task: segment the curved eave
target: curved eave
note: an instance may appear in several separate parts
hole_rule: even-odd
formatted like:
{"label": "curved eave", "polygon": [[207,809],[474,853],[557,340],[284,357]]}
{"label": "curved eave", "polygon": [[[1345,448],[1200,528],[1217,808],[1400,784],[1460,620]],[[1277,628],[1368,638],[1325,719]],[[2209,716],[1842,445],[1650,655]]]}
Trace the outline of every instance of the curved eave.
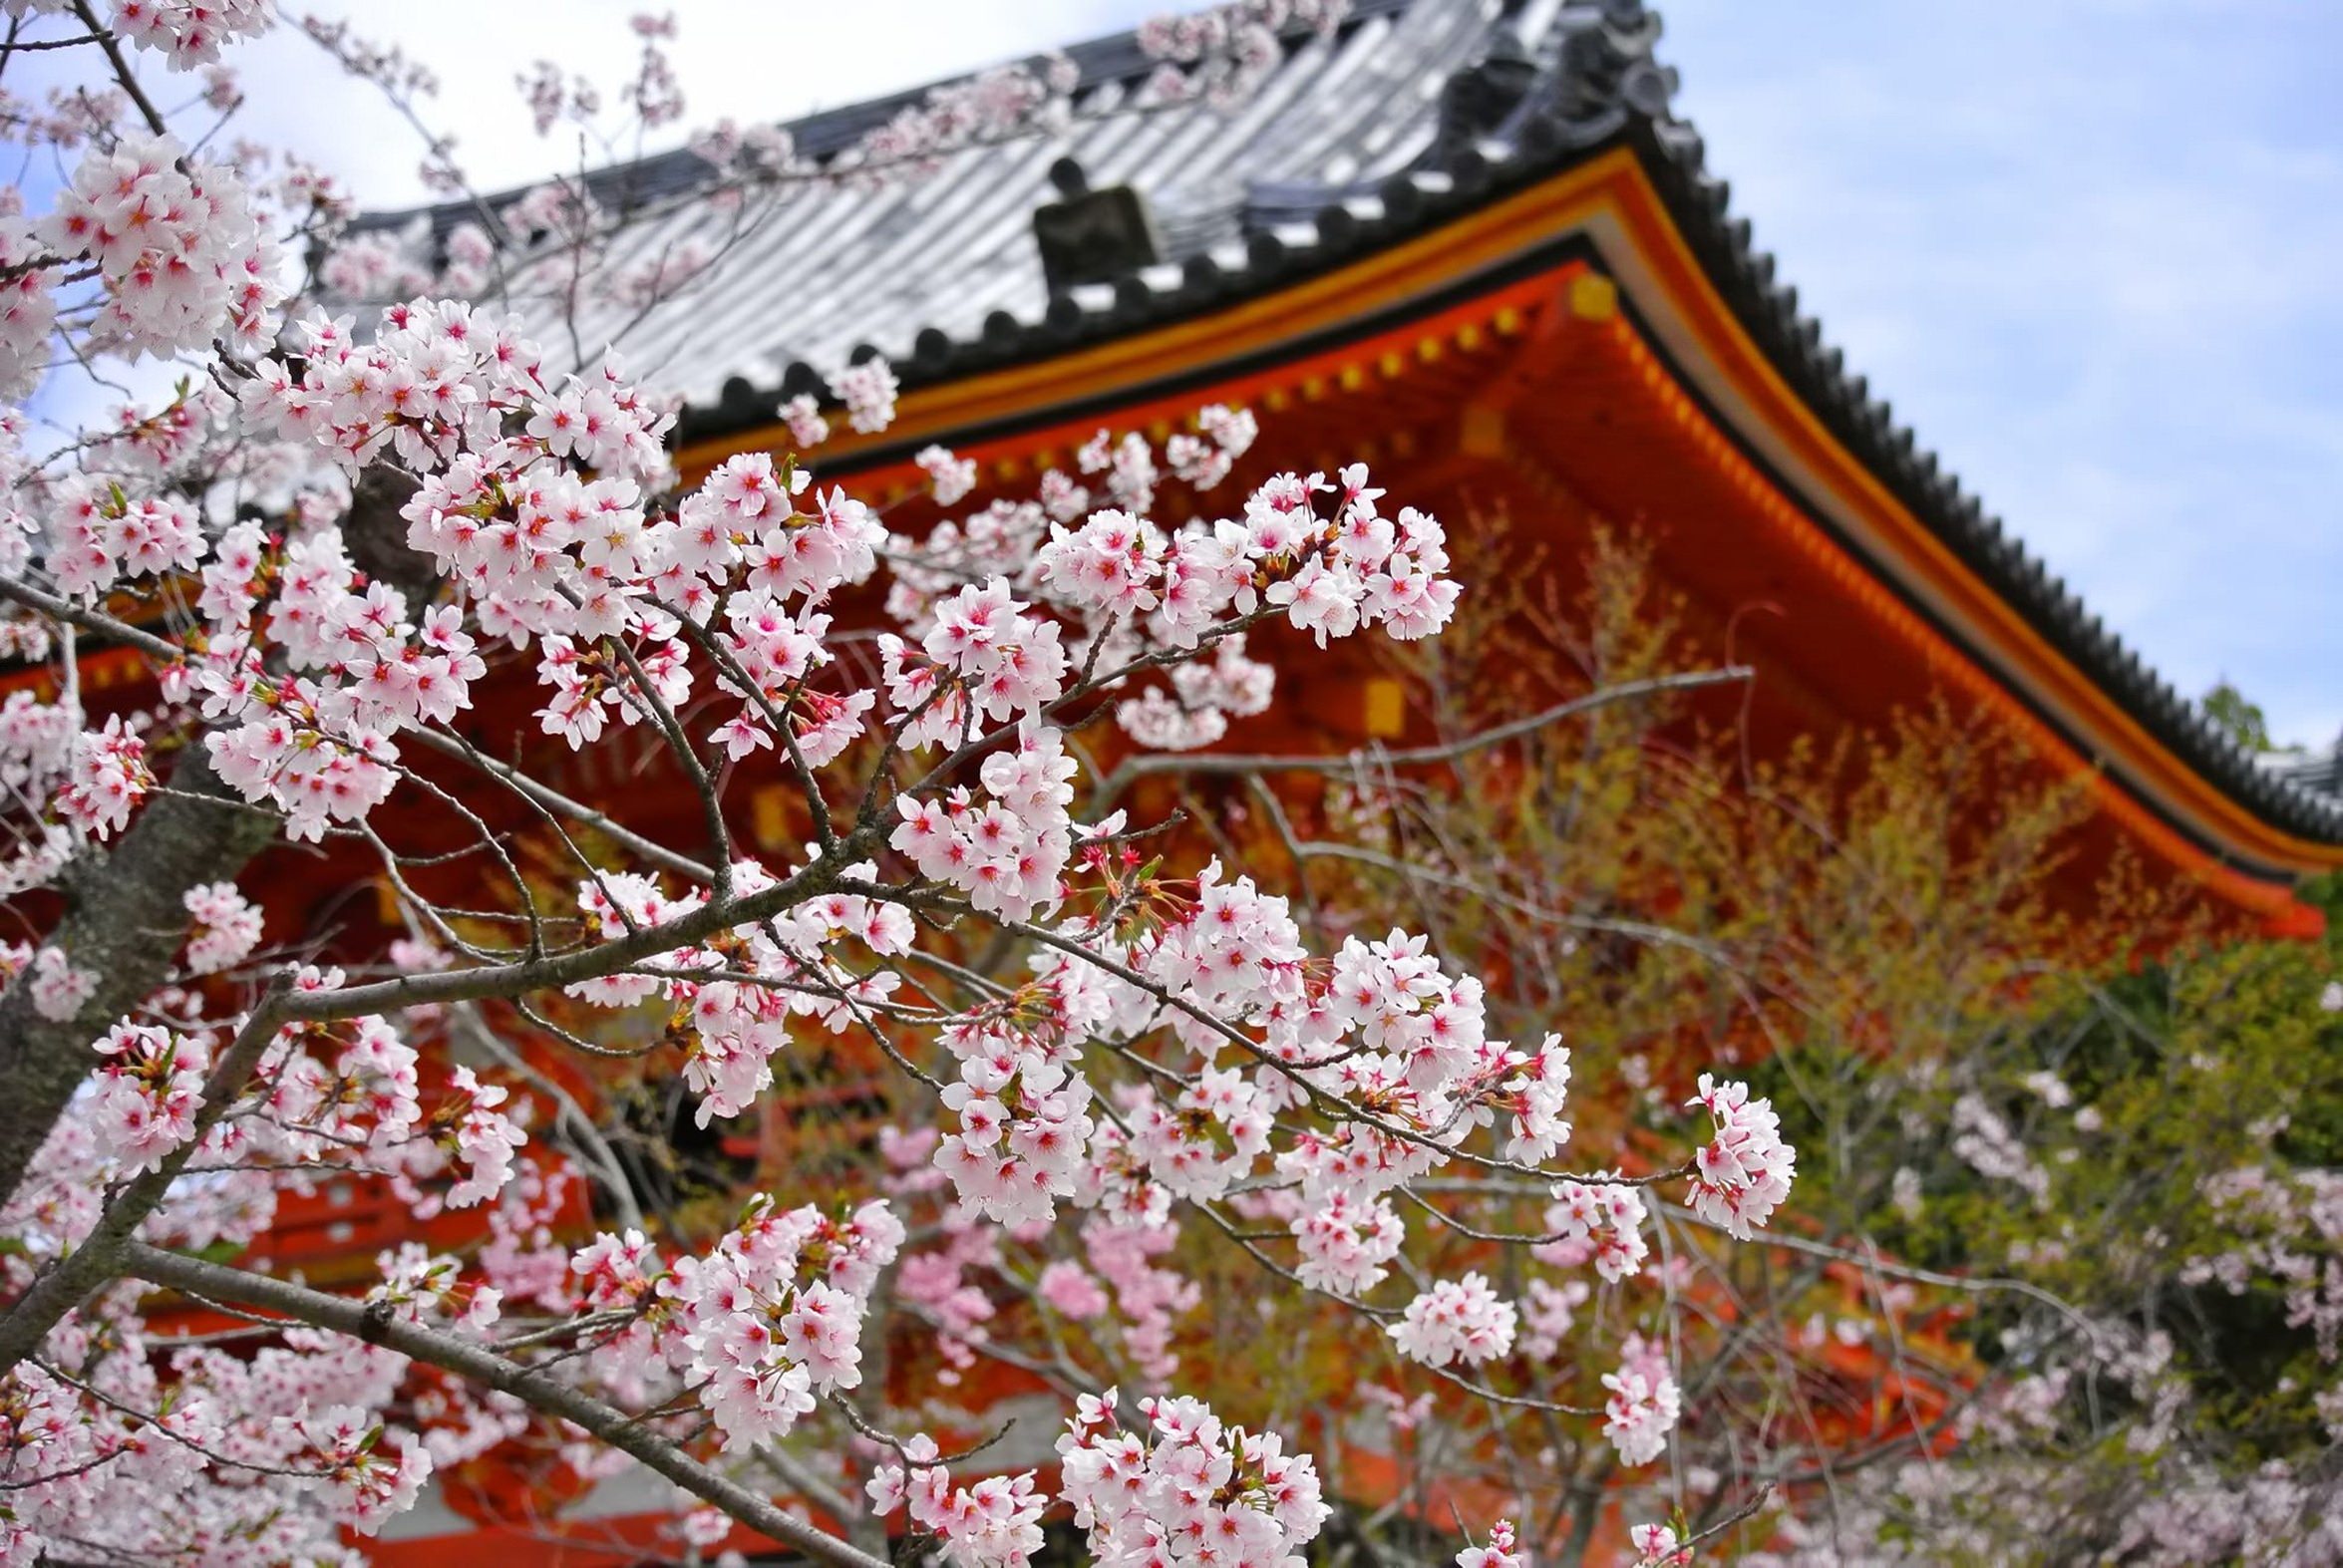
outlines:
{"label": "curved eave", "polygon": [[[2343,812],[2267,779],[2118,643],[2027,555],[1926,464],[1924,481],[1908,436],[1893,431],[1882,409],[1833,386],[1828,404],[1801,388],[1820,379],[1806,354],[1787,368],[1724,291],[1677,219],[1687,195],[1705,201],[1705,192],[1669,192],[1637,157],[1596,227],[1596,240],[1643,330],[1681,384],[1845,547],[2057,734],[2078,768],[2104,772],[2201,843],[2257,876],[2296,874],[2343,866]],[[1844,428],[1853,420],[1898,451],[1902,461],[1865,460]],[[2258,798],[2242,801],[2199,763],[2239,777]],[[1958,510],[1949,518],[1910,492],[1922,482]],[[1800,331],[1795,314],[1770,308],[1764,325]],[[1980,570],[1982,552],[2001,569]]]}
{"label": "curved eave", "polygon": [[[2297,789],[2244,800],[2181,753],[2184,746],[2217,766],[2222,754],[2187,711],[1992,525],[1854,390],[1815,386],[1838,369],[1779,296],[1769,295],[1719,214],[1721,200],[1641,126],[1497,199],[1481,196],[1446,220],[1386,243],[1270,258],[1251,290],[1222,279],[1222,302],[1166,299],[1096,319],[1073,312],[970,349],[1000,368],[914,372],[893,426],[880,437],[840,436],[823,456],[838,471],[884,469],[931,440],[990,455],[1067,442],[1107,413],[1128,426],[1177,419],[1204,396],[1245,402],[1294,385],[1295,366],[1313,356],[1390,352],[1432,316],[1542,282],[1590,262],[1617,285],[1620,322],[1789,505],[1781,522],[1802,550],[1838,553],[1850,584],[1867,575],[1895,600],[1894,626],[1936,671],[2015,715],[2040,751],[2090,785],[2135,835],[2218,886],[2234,902],[2283,918],[2296,907],[2283,884],[2296,875],[2343,865],[2343,817]],[[680,454],[687,473],[743,449],[787,442],[779,425],[740,421],[751,400],[737,396],[693,419],[698,436]],[[1928,490],[1873,450],[1880,441],[1901,452]],[[1980,570],[1979,552],[2005,559],[2005,571]]]}

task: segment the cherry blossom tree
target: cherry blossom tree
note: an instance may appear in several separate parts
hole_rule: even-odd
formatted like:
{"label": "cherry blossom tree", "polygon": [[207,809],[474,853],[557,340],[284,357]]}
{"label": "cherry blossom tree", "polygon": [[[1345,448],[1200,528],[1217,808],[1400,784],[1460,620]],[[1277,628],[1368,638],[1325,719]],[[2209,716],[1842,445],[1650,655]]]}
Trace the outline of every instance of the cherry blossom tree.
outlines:
{"label": "cherry blossom tree", "polygon": [[[1468,1364],[1502,1323],[1531,1355],[1528,1394],[1555,1344],[1612,1364],[1663,1351],[1674,1410],[1665,1466],[1622,1467],[1619,1447],[1525,1408],[1411,1402],[1405,1382],[1384,1387],[1420,1494],[1501,1477],[1509,1496],[1580,1500],[1560,1533],[1549,1515],[1515,1514],[1545,1563],[1671,1554],[1772,1488],[1736,1559],[1769,1564],[2115,1561],[2155,1565],[2343,1562],[2343,884],[2322,877],[2300,891],[2330,914],[2326,941],[2257,938],[2199,890],[2115,858],[2086,908],[2074,897],[2089,800],[1975,716],[1942,711],[1770,757],[1728,727],[1704,739],[1679,706],[1607,705],[1586,726],[1535,731],[1505,747],[1453,746],[1437,771],[1386,772],[1361,758],[1314,795],[1254,787],[1220,807],[1230,852],[1293,865],[1299,909],[1402,909],[1452,963],[1509,980],[1490,989],[1491,1028],[1513,1033],[1566,1007],[1579,1050],[1570,1093],[1576,1139],[1614,1143],[1664,1133],[1685,1089],[1721,1063],[1770,1096],[1801,1154],[1795,1215],[1751,1239],[1723,1212],[1568,1181],[1523,1193],[1511,1230],[1539,1234],[1527,1257],[1457,1245],[1407,1329]],[[1438,728],[1467,739],[1553,703],[1703,668],[1702,632],[1655,590],[1643,548],[1602,531],[1575,599],[1544,574],[1491,563],[1524,547],[1503,518],[1460,526],[1457,574],[1479,584],[1440,638],[1398,648],[1443,709]],[[1602,1497],[1655,1533],[1618,1540],[1583,1503]],[[1203,754],[1150,765],[1204,773],[1228,759]]]}
{"label": "cherry blossom tree", "polygon": [[[682,298],[809,182],[915,178],[949,149],[1050,134],[1079,110],[1062,61],[1014,67],[940,89],[843,155],[809,160],[768,130],[706,132],[708,236],[647,260],[624,242],[648,214],[558,178],[500,210],[470,190],[415,58],[316,21],[317,94],[346,72],[418,125],[431,176],[480,211],[431,258],[371,227],[310,159],[232,140],[237,45],[277,23],[265,0],[8,0],[0,67],[39,56],[62,85],[6,103],[8,132],[57,186],[0,218],[3,651],[31,672],[0,709],[10,940],[0,948],[0,1561],[347,1562],[441,1470],[533,1432],[588,1478],[637,1465],[675,1484],[679,1556],[716,1548],[736,1522],[825,1563],[883,1561],[891,1534],[971,1568],[1030,1560],[1055,1509],[1105,1562],[1293,1563],[1343,1499],[1312,1452],[1214,1411],[1242,1396],[1172,1350],[1199,1256],[1301,1296],[1389,1345],[1437,1400],[1518,1407],[1597,1434],[1629,1468],[1666,1454],[1682,1397],[1664,1336],[1582,1366],[1552,1305],[1425,1243],[1472,1234],[1496,1257],[1564,1243],[1606,1278],[1637,1268],[1657,1203],[1747,1239],[1791,1197],[1796,1158],[1767,1099],[1705,1077],[1659,1146],[1573,1147],[1567,1016],[1511,1041],[1489,1032],[1488,982],[1405,929],[1327,933],[1270,880],[1124,800],[1137,781],[1275,702],[1275,672],[1246,641],[1281,626],[1301,648],[1436,635],[1461,599],[1442,524],[1367,473],[1278,471],[1245,411],[1212,406],[1168,442],[1108,431],[1027,496],[958,511],[976,476],[948,450],[919,455],[943,522],[906,531],[819,470],[832,421],[883,430],[898,389],[883,359],[836,368],[828,392],[776,408],[793,444],[678,475],[674,401],[624,369],[627,312]],[[781,1178],[702,1231],[650,1221],[606,1127],[532,1053],[630,1060],[686,1098],[697,1126],[755,1108],[798,1055],[849,1038],[888,1065],[892,1116],[856,1189]],[[326,1292],[253,1263],[280,1199],[340,1176],[383,1180],[421,1217],[477,1214],[477,1245],[389,1252],[361,1288]],[[1053,1474],[947,1450],[924,1420],[950,1385],[889,1397],[888,1348],[908,1335],[948,1367],[987,1358],[1020,1368],[1061,1403]],[[1137,103],[1245,93],[1290,27],[1335,25],[1336,5],[1247,0],[1143,33],[1163,68]],[[549,62],[518,74],[539,128],[582,127],[613,153],[683,114],[661,19],[643,20],[639,71],[609,95]],[[397,910],[389,939],[273,924],[265,865],[307,849],[367,865]],[[622,751],[681,815],[581,800],[528,757]],[[761,853],[741,830],[748,779],[782,785],[789,847]],[[196,1342],[153,1329],[157,1292],[209,1307],[236,1327]],[[1550,1236],[1482,1224],[1526,1188],[1552,1201]],[[116,413],[60,426],[63,387],[127,390]],[[1493,1518],[1459,1561],[1513,1565],[1530,1549]],[[1537,725],[1729,672],[1598,692]],[[1647,1561],[1675,1561],[1699,1542],[1652,1523],[1634,1537]],[[103,702],[82,674],[100,656],[137,666]],[[1017,1323],[996,1323],[987,1278],[1028,1292]],[[539,747],[507,752],[493,738],[515,716]]]}

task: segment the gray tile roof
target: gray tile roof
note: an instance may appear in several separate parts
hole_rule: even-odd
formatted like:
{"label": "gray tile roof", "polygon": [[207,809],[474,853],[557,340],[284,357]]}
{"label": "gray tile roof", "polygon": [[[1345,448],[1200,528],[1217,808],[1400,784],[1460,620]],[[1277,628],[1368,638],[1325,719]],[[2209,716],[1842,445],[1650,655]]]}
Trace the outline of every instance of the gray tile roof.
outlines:
{"label": "gray tile roof", "polygon": [[[730,434],[769,422],[781,394],[823,389],[822,370],[873,351],[886,353],[909,387],[1042,357],[1260,294],[1413,235],[1614,146],[1632,148],[1710,276],[1769,358],[1842,443],[1997,593],[2188,766],[2268,823],[2305,838],[2343,844],[2343,801],[2262,767],[2138,657],[1967,491],[1843,363],[1729,206],[1727,184],[1706,170],[1701,138],[1669,109],[1675,76],[1654,58],[1660,20],[1636,0],[1357,0],[1336,38],[1289,38],[1284,61],[1254,95],[1230,110],[1203,103],[1116,116],[1153,66],[1129,34],[1075,47],[1077,123],[1066,137],[959,152],[932,177],[879,189],[809,186],[729,258],[718,276],[633,325],[621,345],[631,368],[685,392],[684,439]],[[1048,169],[1070,154],[1097,186],[1129,182],[1149,198],[1169,255],[1122,281],[1049,293],[1032,233],[1033,208],[1055,198]],[[789,128],[801,153],[818,157],[846,146],[917,97],[908,95],[814,116]],[[609,191],[687,192],[708,166],[683,152],[596,175]],[[632,241],[644,260],[715,216],[687,204]],[[370,219],[450,228],[464,207]],[[582,322],[588,342],[622,323]]]}
{"label": "gray tile roof", "polygon": [[2270,773],[2298,787],[2343,799],[2343,739],[2339,739],[2333,746],[2323,751],[2265,754],[2259,758],[2260,765]]}
{"label": "gray tile roof", "polygon": [[[1337,38],[1296,35],[1284,64],[1233,109],[1199,101],[1130,113],[1153,62],[1127,34],[1069,50],[1083,73],[1068,134],[963,150],[922,177],[873,186],[810,183],[759,214],[753,231],[730,248],[712,285],[689,287],[639,321],[621,307],[588,308],[578,333],[589,344],[616,336],[631,371],[682,393],[693,409],[718,404],[727,380],[778,389],[794,362],[835,369],[865,343],[906,365],[922,330],[957,341],[980,342],[996,312],[1029,326],[1044,321],[1051,305],[1032,231],[1033,209],[1056,198],[1048,175],[1054,161],[1071,156],[1095,188],[1126,183],[1144,192],[1169,252],[1155,284],[1175,286],[1182,264],[1206,258],[1230,273],[1245,270],[1249,233],[1283,225],[1302,240],[1312,199],[1287,216],[1274,210],[1278,197],[1375,184],[1422,161],[1433,145],[1440,88],[1486,48],[1497,4],[1356,0]],[[607,199],[643,202],[685,190],[712,171],[697,156],[683,151],[596,176]],[[720,213],[687,205],[630,233],[613,264],[648,263],[695,237],[714,243],[728,228]],[[818,115],[790,127],[799,154],[819,157],[850,144],[914,98],[914,94]],[[430,214],[441,231],[472,214],[460,204]],[[1082,291],[1088,304],[1112,303],[1112,286]],[[405,214],[367,219],[369,225],[405,222]]]}

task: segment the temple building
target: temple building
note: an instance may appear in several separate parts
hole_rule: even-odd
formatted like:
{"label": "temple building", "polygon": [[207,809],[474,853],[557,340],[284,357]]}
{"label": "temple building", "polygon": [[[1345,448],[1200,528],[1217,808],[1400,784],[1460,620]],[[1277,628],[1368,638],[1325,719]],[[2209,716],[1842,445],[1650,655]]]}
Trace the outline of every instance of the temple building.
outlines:
{"label": "temple building", "polygon": [[[812,181],[728,253],[720,272],[639,318],[585,316],[584,339],[619,333],[627,366],[683,391],[679,458],[687,480],[737,452],[792,445],[778,406],[801,392],[829,398],[824,369],[882,354],[904,387],[895,423],[874,437],[838,431],[814,457],[822,477],[918,504],[917,451],[936,443],[980,462],[979,493],[1020,496],[1102,428],[1165,435],[1213,402],[1254,412],[1263,464],[1328,468],[1364,459],[1402,498],[1462,525],[1498,515],[1573,560],[1599,518],[1640,530],[1695,627],[1759,671],[1744,718],[1760,740],[1872,725],[1938,698],[2009,729],[2058,777],[2080,781],[2094,808],[2076,878],[2122,848],[2273,933],[2315,933],[2321,919],[2293,890],[2302,876],[2343,865],[2343,799],[2258,762],[2139,659],[1931,456],[1833,348],[1735,214],[1695,130],[1670,111],[1675,78],[1656,56],[1661,21],[1633,0],[1355,0],[1335,37],[1295,34],[1266,80],[1238,103],[1138,104],[1154,62],[1130,34],[1072,47],[1081,75],[1067,132],[955,152],[922,177],[873,185]],[[1405,730],[1405,699],[1368,672],[1289,671],[1281,734],[1337,749]],[[437,1496],[375,1549],[387,1563],[543,1559],[542,1531],[484,1521],[483,1501]],[[615,200],[655,195],[669,210],[631,244],[646,258],[725,232],[726,216],[688,198],[710,165],[684,151],[593,176]],[[787,128],[798,155],[818,160],[859,142],[919,94],[821,113]],[[654,1490],[619,1479],[582,1500],[572,1527],[588,1539],[643,1539]],[[445,233],[469,213],[452,207],[380,220]]]}
{"label": "temple building", "polygon": [[2300,750],[2263,754],[2260,760],[2264,768],[2292,786],[2343,799],[2343,736],[2323,750]]}
{"label": "temple building", "polygon": [[[1836,351],[1735,215],[1696,131],[1670,111],[1674,75],[1654,56],[1661,22],[1632,0],[1357,0],[1335,38],[1296,35],[1267,81],[1238,104],[1131,108],[1154,64],[1130,35],[1077,46],[1076,120],[1067,135],[962,150],[925,177],[873,187],[811,185],[728,257],[719,276],[627,327],[626,362],[681,387],[686,477],[738,451],[785,444],[778,401],[824,387],[820,368],[882,353],[905,386],[897,422],[878,437],[835,439],[818,454],[822,473],[882,493],[916,485],[910,455],[933,442],[975,458],[1004,494],[1102,429],[1169,431],[1208,402],[1249,407],[1262,423],[1258,453],[1283,466],[1373,462],[1406,498],[1451,518],[1496,511],[1572,557],[1596,517],[1642,530],[1698,625],[1760,671],[1749,723],[1760,738],[1864,725],[1939,696],[2006,724],[2058,775],[2086,781],[2099,850],[2122,844],[2277,932],[2318,929],[2292,883],[2343,861],[2343,801],[2257,763],[2139,659],[1930,455]],[[917,96],[819,114],[788,128],[800,155],[818,158],[855,142]],[[685,151],[595,176],[613,190],[685,193],[708,165]],[[1372,692],[1312,696],[1310,715],[1352,715],[1351,741],[1402,721]],[[723,222],[684,199],[635,245],[653,256]]]}
{"label": "temple building", "polygon": [[[2113,634],[1892,417],[1753,245],[1694,130],[1670,111],[1674,77],[1655,55],[1661,23],[1634,0],[1356,0],[1335,35],[1296,34],[1259,88],[1236,102],[1136,106],[1156,64],[1130,35],[1075,46],[1075,116],[1065,133],[964,149],[921,177],[878,184],[808,181],[707,279],[636,319],[585,317],[584,340],[618,334],[630,370],[685,394],[678,455],[687,480],[734,453],[792,445],[778,407],[845,362],[883,354],[903,382],[896,422],[875,436],[839,432],[814,455],[819,473],[876,498],[920,489],[913,454],[936,443],[979,462],[977,503],[1026,491],[1102,428],[1168,434],[1208,403],[1250,409],[1261,424],[1254,462],[1298,469],[1368,461],[1394,494],[1449,521],[1502,516],[1562,563],[1580,556],[1598,519],[1639,530],[1695,629],[1757,670],[1745,721],[1761,739],[1859,728],[1936,700],[2011,729],[2048,770],[2085,787],[2094,810],[2076,876],[2122,849],[2275,934],[2318,931],[2298,880],[2343,865],[2343,798],[2258,764]],[[441,1487],[369,1549],[384,1563],[623,1562],[624,1551],[561,1551],[547,1523],[483,1524],[484,1506]],[[1386,678],[1341,667],[1295,672],[1278,723],[1330,750],[1407,731],[1407,700]],[[725,214],[690,197],[711,165],[683,151],[593,176],[606,188],[658,195],[664,214],[629,242],[646,258],[724,229]],[[278,1263],[368,1257],[403,1234],[405,1216],[371,1198],[329,1193],[278,1236]],[[580,1533],[645,1540],[666,1488],[621,1476],[582,1500]],[[852,145],[917,94],[814,115],[788,128],[799,155],[818,159]],[[378,221],[445,235],[473,209],[454,207]]]}

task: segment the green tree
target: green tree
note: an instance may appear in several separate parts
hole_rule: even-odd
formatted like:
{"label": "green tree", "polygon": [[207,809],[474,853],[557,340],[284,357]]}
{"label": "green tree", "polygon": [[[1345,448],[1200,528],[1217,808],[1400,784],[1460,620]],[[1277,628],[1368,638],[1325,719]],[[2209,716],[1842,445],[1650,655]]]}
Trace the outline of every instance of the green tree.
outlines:
{"label": "green tree", "polygon": [[2260,706],[2246,699],[2236,687],[2224,679],[2216,684],[2201,701],[2202,710],[2210,719],[2240,745],[2253,752],[2268,752],[2276,749],[2268,728],[2265,712]]}

